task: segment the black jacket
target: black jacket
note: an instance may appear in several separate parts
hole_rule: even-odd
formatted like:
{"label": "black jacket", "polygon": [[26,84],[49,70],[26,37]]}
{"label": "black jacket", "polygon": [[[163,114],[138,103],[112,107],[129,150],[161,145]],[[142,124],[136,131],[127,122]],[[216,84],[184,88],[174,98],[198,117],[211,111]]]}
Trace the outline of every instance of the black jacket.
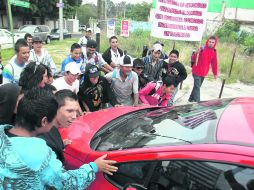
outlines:
{"label": "black jacket", "polygon": [[63,141],[59,132],[57,128],[56,127],[52,127],[52,128],[49,132],[45,133],[44,133],[37,137],[44,139],[49,147],[54,151],[57,157],[63,164],[64,166],[64,152],[63,154],[64,146]]}
{"label": "black jacket", "polygon": [[[109,48],[104,52],[102,56],[105,61],[110,65],[112,61],[111,56],[111,47]],[[123,51],[121,49],[117,48],[120,55],[121,56],[123,56]]]}
{"label": "black jacket", "polygon": [[99,76],[98,82],[96,85],[92,85],[90,81],[89,80],[88,76],[85,76],[84,82],[82,84],[79,89],[78,96],[79,102],[83,111],[85,111],[85,109],[82,102],[85,102],[91,112],[99,110],[101,107],[101,103],[105,103],[109,102],[112,106],[115,106],[117,103],[116,99],[110,87],[110,85],[106,79],[105,77]]}
{"label": "black jacket", "polygon": [[163,67],[162,77],[163,79],[167,76],[173,76],[177,85],[181,82],[187,78],[187,73],[185,68],[183,64],[177,61],[176,63],[172,64],[170,64],[166,62],[164,62]]}

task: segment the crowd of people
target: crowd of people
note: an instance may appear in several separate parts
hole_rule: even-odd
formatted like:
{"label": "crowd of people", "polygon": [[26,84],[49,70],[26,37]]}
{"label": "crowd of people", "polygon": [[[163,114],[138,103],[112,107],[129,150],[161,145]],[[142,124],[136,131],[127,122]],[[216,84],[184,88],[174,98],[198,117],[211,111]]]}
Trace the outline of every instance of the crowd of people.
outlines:
{"label": "crowd of people", "polygon": [[[150,50],[142,57],[134,59],[119,48],[118,39],[115,35],[109,38],[109,48],[102,54],[96,51],[97,43],[91,37],[91,29],[88,28],[83,37],[70,47],[70,54],[61,62],[61,69],[59,73],[51,56],[43,46],[41,38],[27,34],[24,39],[19,39],[15,44],[15,54],[5,66],[0,68],[3,83],[0,87],[0,126],[1,144],[0,148],[2,153],[0,157],[0,182],[4,185],[18,189],[42,189],[49,187],[60,189],[71,187],[75,189],[85,189],[95,178],[95,173],[100,170],[109,174],[116,172],[115,161],[107,160],[105,155],[92,162],[85,164],[78,169],[70,171],[64,170],[64,148],[72,142],[68,139],[61,139],[58,128],[67,128],[78,116],[110,107],[151,105],[158,106],[173,106],[175,97],[180,83],[186,79],[187,73],[183,64],[179,62],[179,53],[175,48],[167,54],[163,53],[163,43],[155,42]],[[212,36],[207,41],[206,45],[200,48],[198,52],[192,54],[192,72],[194,80],[194,85],[189,102],[200,102],[200,88],[204,79],[208,72],[211,64],[215,78],[217,74],[217,57],[215,47],[218,39]]]}

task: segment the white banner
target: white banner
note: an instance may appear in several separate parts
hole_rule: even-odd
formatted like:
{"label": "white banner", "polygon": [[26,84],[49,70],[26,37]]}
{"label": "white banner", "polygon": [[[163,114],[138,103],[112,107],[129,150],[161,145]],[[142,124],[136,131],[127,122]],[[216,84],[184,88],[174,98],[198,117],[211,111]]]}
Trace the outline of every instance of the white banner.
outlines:
{"label": "white banner", "polygon": [[115,35],[115,20],[113,19],[108,21],[107,22],[107,37],[110,38],[110,37]]}
{"label": "white banner", "polygon": [[151,35],[155,37],[175,40],[194,41],[201,41],[204,29],[205,29],[206,17],[208,4],[208,0],[157,0],[155,12],[152,26]]}

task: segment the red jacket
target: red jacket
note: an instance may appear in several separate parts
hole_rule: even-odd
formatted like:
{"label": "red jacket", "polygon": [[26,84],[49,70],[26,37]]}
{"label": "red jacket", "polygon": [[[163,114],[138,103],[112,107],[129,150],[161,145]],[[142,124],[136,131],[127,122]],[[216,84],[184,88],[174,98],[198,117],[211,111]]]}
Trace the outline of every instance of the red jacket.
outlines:
{"label": "red jacket", "polygon": [[205,77],[208,73],[209,72],[210,64],[211,64],[213,74],[214,74],[216,77],[218,73],[218,69],[217,54],[215,48],[216,45],[218,41],[217,37],[216,40],[216,42],[214,46],[215,47],[209,48],[208,45],[209,38],[206,42],[206,45],[200,48],[199,53],[197,64],[196,65],[196,60],[197,54],[195,53],[194,52],[191,58],[191,61],[195,63],[193,65],[192,68],[192,73],[196,75],[201,77]]}

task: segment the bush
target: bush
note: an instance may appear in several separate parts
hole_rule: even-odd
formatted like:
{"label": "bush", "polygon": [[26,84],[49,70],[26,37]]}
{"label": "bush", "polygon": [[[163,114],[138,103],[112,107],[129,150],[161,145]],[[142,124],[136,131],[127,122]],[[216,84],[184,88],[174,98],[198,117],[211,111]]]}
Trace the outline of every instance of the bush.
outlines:
{"label": "bush", "polygon": [[245,48],[244,51],[247,55],[252,55],[250,54],[254,53],[254,34],[253,34],[251,35],[250,35],[244,38],[246,39],[243,40],[243,44]]}
{"label": "bush", "polygon": [[232,21],[225,21],[223,25],[217,30],[216,35],[217,36],[220,38],[220,41],[229,42],[236,41],[238,37],[238,33],[240,30],[240,24],[236,22]]}

